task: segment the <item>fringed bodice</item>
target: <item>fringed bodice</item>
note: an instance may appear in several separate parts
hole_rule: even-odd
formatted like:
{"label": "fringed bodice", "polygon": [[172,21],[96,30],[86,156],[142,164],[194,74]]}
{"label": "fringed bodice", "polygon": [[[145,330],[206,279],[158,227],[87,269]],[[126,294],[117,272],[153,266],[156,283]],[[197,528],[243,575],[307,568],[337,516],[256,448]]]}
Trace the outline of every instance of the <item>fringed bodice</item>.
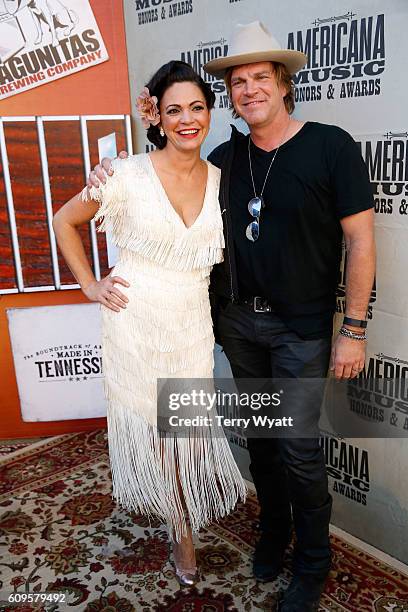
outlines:
{"label": "fringed bodice", "polygon": [[208,176],[205,196],[201,212],[193,225],[187,228],[170,203],[155,171],[149,156],[145,154],[139,154],[123,159],[116,159],[112,161],[114,172],[113,176],[107,176],[107,182],[98,188],[92,187],[89,194],[84,189],[83,200],[90,198],[100,203],[100,207],[95,216],[95,220],[102,220],[98,227],[98,231],[110,230],[113,243],[119,248],[134,252],[170,270],[188,271],[209,267],[222,261],[224,243],[222,222],[218,199],[220,170],[208,162]]}

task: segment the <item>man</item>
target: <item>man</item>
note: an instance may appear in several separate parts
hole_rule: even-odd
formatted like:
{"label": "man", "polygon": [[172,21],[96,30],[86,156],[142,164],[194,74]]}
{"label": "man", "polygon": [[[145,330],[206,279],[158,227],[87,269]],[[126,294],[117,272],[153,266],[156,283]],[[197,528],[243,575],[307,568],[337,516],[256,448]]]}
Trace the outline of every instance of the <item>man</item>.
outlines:
{"label": "man", "polygon": [[[331,366],[337,379],[355,377],[364,367],[366,314],[374,277],[375,260],[372,194],[366,168],[356,145],[347,133],[337,127],[291,119],[295,98],[291,76],[306,63],[307,57],[297,51],[280,49],[279,45],[259,22],[237,28],[228,56],[209,62],[204,68],[208,73],[225,79],[235,113],[247,123],[251,136],[244,136],[233,128],[231,139],[214,150],[208,158],[222,170],[220,201],[223,212],[226,249],[224,263],[214,267],[210,286],[220,311],[216,319],[218,336],[236,378],[324,378],[329,366],[333,317],[343,232],[347,248],[346,315],[342,331],[333,344]],[[249,438],[250,467],[260,504],[260,538],[254,556],[254,574],[261,580],[274,579],[281,571],[284,552],[290,537],[292,513],[296,536],[293,565],[294,577],[281,603],[281,610],[287,612],[316,610],[330,566],[329,523],[331,508],[324,457],[317,438]],[[318,424],[320,406],[305,387],[302,409]]]}
{"label": "man", "polygon": [[[224,262],[214,268],[211,281],[216,335],[228,358],[235,378],[268,379],[325,378],[329,365],[339,380],[357,376],[364,366],[366,314],[374,277],[375,257],[373,221],[373,200],[366,168],[354,140],[341,129],[312,122],[303,123],[292,118],[294,99],[291,76],[306,63],[306,55],[293,50],[283,50],[259,21],[237,28],[228,56],[211,61],[204,68],[209,74],[225,77],[235,114],[247,123],[251,135],[245,136],[232,127],[231,139],[215,149],[208,159],[221,168],[220,203],[223,215],[226,247]],[[262,581],[274,580],[280,573],[293,522],[296,535],[293,563],[293,578],[280,604],[281,612],[306,612],[318,609],[319,601],[330,567],[329,525],[331,505],[323,453],[317,438],[259,438],[248,438],[252,474],[260,505],[260,538],[256,547],[253,566],[255,576]],[[346,316],[341,332],[331,346],[332,326],[343,233],[347,249]],[[302,411],[317,425],[320,413],[319,401],[305,390],[301,398]]]}

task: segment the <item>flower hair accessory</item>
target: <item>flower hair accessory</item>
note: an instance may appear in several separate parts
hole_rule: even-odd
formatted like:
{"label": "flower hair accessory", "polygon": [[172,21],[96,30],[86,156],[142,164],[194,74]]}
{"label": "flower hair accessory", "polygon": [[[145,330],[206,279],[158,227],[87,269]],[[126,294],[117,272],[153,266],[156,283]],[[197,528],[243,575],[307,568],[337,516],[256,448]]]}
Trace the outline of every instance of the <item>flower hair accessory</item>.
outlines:
{"label": "flower hair accessory", "polygon": [[138,113],[142,121],[143,126],[146,130],[151,126],[157,126],[160,122],[160,114],[157,106],[158,100],[156,96],[151,96],[148,88],[145,86],[140,95],[138,96],[136,105]]}

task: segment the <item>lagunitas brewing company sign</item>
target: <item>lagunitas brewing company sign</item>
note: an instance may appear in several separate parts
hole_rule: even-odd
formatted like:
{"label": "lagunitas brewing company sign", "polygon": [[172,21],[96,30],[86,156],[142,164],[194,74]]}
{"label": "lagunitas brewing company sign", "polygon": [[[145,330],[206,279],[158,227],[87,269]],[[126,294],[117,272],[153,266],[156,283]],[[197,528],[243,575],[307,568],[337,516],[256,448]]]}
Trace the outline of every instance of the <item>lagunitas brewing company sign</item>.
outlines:
{"label": "lagunitas brewing company sign", "polygon": [[88,0],[0,0],[0,100],[96,65],[109,59],[102,37]]}
{"label": "lagunitas brewing company sign", "polygon": [[180,58],[183,61],[190,64],[194,69],[205,81],[211,85],[212,89],[216,96],[215,108],[230,109],[230,102],[226,87],[224,80],[210,75],[203,70],[203,66],[208,62],[219,57],[225,57],[228,53],[228,46],[226,38],[222,37],[218,40],[200,41],[193,49],[182,51]]}
{"label": "lagunitas brewing company sign", "polygon": [[170,21],[181,16],[193,13],[193,0],[134,0],[135,4],[135,8],[138,18],[138,24],[141,25],[152,23],[164,20],[168,20]]}
{"label": "lagunitas brewing company sign", "polygon": [[316,17],[308,28],[288,33],[287,48],[304,52],[308,57],[308,64],[293,77],[296,89],[296,102],[328,101],[349,98],[376,96],[381,93],[381,78],[386,66],[385,33],[385,16],[382,14],[360,17],[352,11],[345,14],[321,17]]}

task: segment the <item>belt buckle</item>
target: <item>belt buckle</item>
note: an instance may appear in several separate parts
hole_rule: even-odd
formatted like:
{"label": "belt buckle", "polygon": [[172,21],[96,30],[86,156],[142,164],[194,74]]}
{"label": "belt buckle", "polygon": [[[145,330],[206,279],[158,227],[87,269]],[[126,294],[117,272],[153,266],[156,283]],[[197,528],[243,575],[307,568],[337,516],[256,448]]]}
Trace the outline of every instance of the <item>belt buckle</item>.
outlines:
{"label": "belt buckle", "polygon": [[264,299],[259,296],[255,296],[253,300],[253,306],[254,312],[260,313],[265,312],[269,312],[271,311],[271,307],[269,305],[267,306],[261,306],[263,305],[258,306],[258,300],[260,300]]}

